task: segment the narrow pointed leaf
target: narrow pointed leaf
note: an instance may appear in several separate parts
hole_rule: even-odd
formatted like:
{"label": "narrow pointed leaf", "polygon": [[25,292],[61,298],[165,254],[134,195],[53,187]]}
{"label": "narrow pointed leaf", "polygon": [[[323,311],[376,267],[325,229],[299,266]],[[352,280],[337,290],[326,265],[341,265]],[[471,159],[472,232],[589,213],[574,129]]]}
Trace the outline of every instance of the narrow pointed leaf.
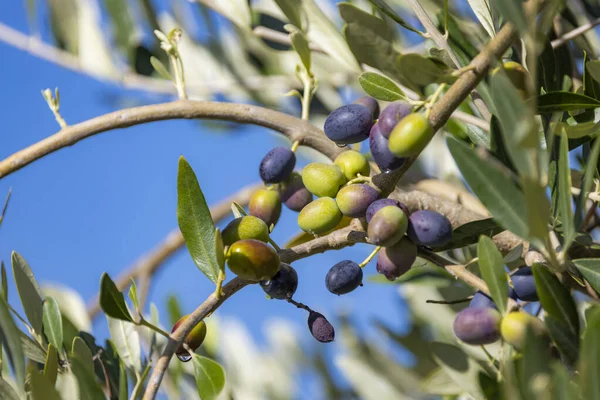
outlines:
{"label": "narrow pointed leaf", "polygon": [[94,371],[94,364],[92,352],[88,346],[85,342],[81,337],[77,336],[73,340],[71,352],[71,358],[78,359],[83,367],[89,371],[93,373]]}
{"label": "narrow pointed leaf", "polygon": [[586,165],[579,200],[577,203],[575,214],[576,227],[577,231],[581,231],[584,220],[584,212],[586,208],[587,197],[591,190],[596,175],[598,159],[600,158],[600,140],[596,139],[593,144],[590,154],[586,161]]}
{"label": "narrow pointed leaf", "polygon": [[290,34],[290,39],[293,47],[298,54],[306,70],[310,72],[311,70],[311,52],[308,40],[306,36],[302,31],[296,31]]}
{"label": "narrow pointed leaf", "polygon": [[579,337],[572,333],[564,322],[550,315],[546,315],[544,321],[553,342],[555,343],[558,350],[562,356],[563,362],[572,367],[577,360],[579,355]]}
{"label": "narrow pointed leaf", "polygon": [[575,234],[575,230],[573,216],[571,190],[571,172],[569,164],[569,150],[568,139],[565,133],[563,132],[560,138],[560,149],[558,163],[558,180],[559,184],[558,193],[558,201],[560,218],[562,227],[562,231],[564,239],[563,250],[567,251]]}
{"label": "narrow pointed leaf", "polygon": [[165,66],[159,59],[154,56],[150,56],[150,62],[152,66],[158,74],[162,77],[167,80],[172,80],[172,77],[168,70]]}
{"label": "narrow pointed leaf", "polygon": [[275,1],[281,10],[288,19],[290,23],[296,26],[297,28],[302,29],[302,25],[301,10],[302,5],[300,1],[294,0],[275,0]]}
{"label": "narrow pointed leaf", "polygon": [[135,330],[135,326],[132,323],[108,317],[108,325],[112,340],[119,356],[126,366],[140,373],[142,369],[141,360],[141,354],[139,333]]}
{"label": "narrow pointed leaf", "polygon": [[587,321],[587,327],[583,336],[581,348],[581,357],[579,367],[579,381],[581,388],[582,398],[586,400],[600,400],[600,379],[597,378],[600,376],[600,345],[600,308],[596,307],[588,316]]}
{"label": "narrow pointed leaf", "polygon": [[592,259],[583,259],[573,260],[573,262],[577,268],[593,288],[598,292],[600,292],[600,258],[594,258]]}
{"label": "narrow pointed leaf", "polygon": [[10,384],[5,380],[1,378],[0,379],[0,398],[1,398],[5,400],[21,400]]}
{"label": "narrow pointed leaf", "polygon": [[215,251],[214,235],[215,227],[207,204],[194,172],[188,162],[181,156],[179,162],[177,185],[178,189],[178,202],[177,213],[179,226],[193,260],[200,270],[214,283],[216,283],[219,271],[219,267],[217,261]]}
{"label": "narrow pointed leaf", "polygon": [[2,289],[1,296],[6,300],[4,301],[8,301],[8,283],[6,270],[5,265],[3,260],[1,263],[1,291]]}
{"label": "narrow pointed leaf", "polygon": [[216,399],[223,389],[225,384],[225,374],[224,370],[220,364],[206,357],[193,354],[193,361],[197,390],[201,400],[211,400]]}
{"label": "narrow pointed leaf", "polygon": [[115,284],[107,273],[103,273],[101,280],[99,302],[102,309],[108,316],[118,319],[133,322],[133,319],[127,307],[123,294],[118,289]]}
{"label": "narrow pointed leaf", "polygon": [[478,251],[479,263],[481,274],[489,289],[492,298],[500,311],[503,315],[506,311],[506,307],[508,295],[508,285],[504,265],[503,258],[501,254],[497,249],[493,241],[488,236],[481,236],[478,243]]}
{"label": "narrow pointed leaf", "polygon": [[549,113],[557,111],[570,111],[582,109],[596,108],[600,106],[600,101],[585,95],[570,92],[559,91],[547,93],[537,97],[537,113]]}
{"label": "narrow pointed leaf", "polygon": [[[72,372],[75,376],[77,381],[77,385],[79,389],[79,396],[80,400],[105,400],[106,398],[101,387],[96,380],[93,370],[89,370],[81,360],[77,356],[71,360],[72,366]],[[72,393],[70,393],[71,397]]]}
{"label": "narrow pointed leaf", "polygon": [[43,307],[43,320],[44,332],[50,343],[57,349],[62,349],[63,337],[63,331],[62,318],[58,304],[54,298],[48,296],[45,300]]}
{"label": "narrow pointed leaf", "polygon": [[48,347],[47,356],[44,364],[44,368],[43,372],[46,377],[50,383],[54,386],[56,383],[58,372],[58,352],[56,348],[50,343]]}
{"label": "narrow pointed leaf", "polygon": [[19,330],[20,339],[23,352],[26,358],[32,361],[40,363],[44,363],[47,356],[46,351],[37,341],[35,341],[26,334]]}
{"label": "narrow pointed leaf", "polygon": [[25,314],[35,332],[41,335],[43,328],[43,301],[40,289],[31,269],[23,257],[14,251],[11,256],[14,277],[17,288]]}
{"label": "narrow pointed leaf", "polygon": [[31,367],[29,375],[29,384],[32,400],[62,400],[59,394],[55,388],[53,383],[49,380],[47,376],[39,372]]}
{"label": "narrow pointed leaf", "polygon": [[140,313],[139,306],[139,302],[138,298],[137,287],[134,279],[132,277],[131,279],[131,283],[130,288],[128,294],[128,296],[133,304],[137,312]]}
{"label": "narrow pointed leaf", "polygon": [[5,300],[0,298],[0,336],[2,336],[4,349],[5,351],[19,387],[24,387],[25,379],[25,364],[23,350],[21,345],[20,332],[13,320],[9,310],[8,305]]}
{"label": "narrow pointed leaf", "polygon": [[382,75],[372,72],[364,72],[359,77],[359,82],[364,91],[370,96],[379,100],[392,102],[398,100],[406,99],[406,96],[402,89],[392,80]]}
{"label": "narrow pointed leaf", "polygon": [[125,366],[122,360],[119,364],[119,399],[127,399],[128,397],[128,380],[127,371]]}
{"label": "narrow pointed leaf", "polygon": [[436,247],[435,250],[438,251],[464,247],[478,242],[480,236],[483,235],[491,237],[506,230],[498,224],[493,218],[488,218],[486,219],[473,221],[462,225],[453,230],[451,242],[441,247]]}

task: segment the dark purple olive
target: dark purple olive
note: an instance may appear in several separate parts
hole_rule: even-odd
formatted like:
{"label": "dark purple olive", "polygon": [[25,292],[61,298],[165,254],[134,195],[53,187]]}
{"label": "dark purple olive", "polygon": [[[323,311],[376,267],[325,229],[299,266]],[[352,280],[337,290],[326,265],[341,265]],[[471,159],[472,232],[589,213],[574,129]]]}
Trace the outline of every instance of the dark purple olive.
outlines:
{"label": "dark purple olive", "polygon": [[401,120],[412,112],[412,106],[406,102],[400,101],[395,102],[391,103],[383,109],[378,120],[379,125],[381,134],[387,139],[388,139],[393,129],[399,122]]}
{"label": "dark purple olive", "polygon": [[286,207],[294,211],[298,212],[300,211],[313,200],[313,194],[305,187],[300,174],[294,172],[289,179],[280,185],[281,198]]}
{"label": "dark purple olive", "polygon": [[308,318],[308,326],[311,333],[314,338],[318,341],[324,343],[332,342],[335,337],[335,332],[333,327],[325,317],[321,314],[315,311],[311,311]]}
{"label": "dark purple olive", "polygon": [[515,294],[519,300],[526,301],[539,301],[534,278],[531,267],[525,267],[518,270],[511,275],[511,280],[513,284]]}
{"label": "dark purple olive", "polygon": [[500,339],[500,325],[502,318],[501,314],[493,308],[467,308],[458,313],[454,321],[453,327],[456,337],[467,344],[476,345],[483,345],[493,343]]}
{"label": "dark purple olive", "polygon": [[497,308],[495,304],[491,298],[487,295],[481,291],[477,291],[473,296],[469,304],[469,308],[492,308],[496,309]]}
{"label": "dark purple olive", "polygon": [[356,263],[349,260],[345,260],[334,265],[328,272],[325,279],[326,287],[331,293],[339,295],[348,293],[354,290],[362,284],[363,272],[361,267]]}
{"label": "dark purple olive", "polygon": [[360,104],[347,104],[333,111],[327,118],[324,125],[324,131],[328,138],[338,144],[349,144],[361,142],[369,137],[369,132],[373,124],[373,116],[370,110],[366,107]]}
{"label": "dark purple olive", "polygon": [[373,119],[377,119],[380,113],[380,109],[379,104],[376,99],[373,98],[369,96],[362,96],[354,101],[353,103],[362,105],[369,109],[372,115]]}
{"label": "dark purple olive", "polygon": [[379,123],[376,123],[372,128],[370,132],[369,139],[370,149],[372,157],[375,162],[383,172],[393,170],[401,167],[405,160],[405,159],[394,156],[389,150],[388,145],[388,141],[382,134],[379,127]]}
{"label": "dark purple olive", "polygon": [[293,171],[296,163],[296,158],[295,153],[288,148],[279,146],[274,148],[267,153],[262,160],[259,167],[259,173],[262,180],[266,183],[272,184],[281,182],[289,177]]}
{"label": "dark purple olive", "polygon": [[375,201],[368,207],[365,215],[366,217],[367,223],[369,223],[374,214],[382,208],[386,206],[397,206],[401,208],[404,213],[408,216],[410,215],[408,208],[405,204],[397,200],[392,199],[388,198],[383,198],[385,199],[380,199]]}
{"label": "dark purple olive", "polygon": [[410,239],[417,244],[425,246],[434,247],[442,246],[451,241],[452,237],[452,226],[449,220],[443,215],[437,212],[428,210],[421,210],[410,214],[407,232]]}
{"label": "dark purple olive", "polygon": [[261,281],[260,285],[265,293],[270,297],[274,299],[280,299],[280,300],[292,298],[298,286],[298,276],[296,270],[289,265],[282,263],[280,265],[280,270],[270,279],[265,281]]}
{"label": "dark purple olive", "polygon": [[379,192],[369,185],[367,184],[354,184],[341,188],[336,197],[336,201],[339,208],[343,215],[353,218],[363,218],[365,215],[368,208],[373,202],[379,198]]}
{"label": "dark purple olive", "polygon": [[393,281],[409,270],[410,270],[417,257],[417,246],[407,238],[402,238],[399,242],[392,246],[381,249],[378,254],[376,270],[381,274],[385,276],[388,280]]}

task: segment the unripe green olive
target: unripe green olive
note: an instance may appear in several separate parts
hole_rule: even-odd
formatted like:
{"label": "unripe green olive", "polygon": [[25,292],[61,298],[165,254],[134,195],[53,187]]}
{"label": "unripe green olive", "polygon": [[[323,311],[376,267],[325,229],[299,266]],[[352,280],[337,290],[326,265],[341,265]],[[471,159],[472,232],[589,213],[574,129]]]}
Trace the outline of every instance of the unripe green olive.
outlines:
{"label": "unripe green olive", "polygon": [[547,331],[543,322],[539,319],[523,311],[509,313],[503,318],[500,326],[501,334],[504,340],[518,350],[522,351],[524,347],[527,329],[529,326],[536,337],[537,337],[541,340],[547,340]]}
{"label": "unripe green olive", "polygon": [[344,185],[347,181],[340,167],[334,164],[318,163],[310,163],[302,170],[302,180],[305,186],[310,192],[319,197],[335,197],[340,187]]}
{"label": "unripe green olive", "polygon": [[342,219],[342,214],[335,200],[329,197],[322,197],[312,202],[302,209],[298,216],[298,226],[304,231],[316,235],[325,233],[335,228]]}
{"label": "unripe green olive", "polygon": [[[188,334],[184,340],[185,344],[190,347],[191,350],[195,351],[203,342],[205,338],[207,331],[206,325],[204,321],[200,321]],[[181,344],[176,351],[176,355],[183,361],[189,361],[191,358],[191,356],[187,350]],[[172,334],[190,315],[184,315],[175,323],[172,329]]]}
{"label": "unripe green olive", "polygon": [[264,242],[268,242],[269,238],[269,229],[264,221],[254,216],[243,216],[233,220],[223,229],[222,236],[224,245],[229,246],[237,241],[245,239],[255,239]]}
{"label": "unripe green olive", "polygon": [[433,135],[433,129],[429,121],[424,115],[418,113],[414,113],[405,117],[395,126],[390,135],[388,146],[391,153],[398,157],[410,157],[419,154],[425,147]]}
{"label": "unripe green olive", "polygon": [[249,201],[249,214],[263,220],[269,228],[277,223],[281,213],[282,205],[281,197],[277,190],[270,188],[264,188],[256,190]]}
{"label": "unripe green olive", "polygon": [[370,172],[370,165],[364,154],[354,150],[348,150],[338,155],[333,163],[340,167],[346,179],[350,180],[354,178],[359,174],[363,176],[369,176]]}
{"label": "unripe green olive", "polygon": [[369,223],[367,231],[370,242],[376,245],[385,247],[392,246],[399,241],[403,237],[407,230],[408,224],[408,218],[404,212],[399,207],[393,206],[386,206],[377,211]]}
{"label": "unripe green olive", "polygon": [[262,280],[267,280],[274,276],[280,269],[280,259],[277,253],[272,247],[265,243],[258,240],[250,239],[245,239],[233,243],[229,248],[227,262],[230,270],[242,279],[252,282],[258,282]]}
{"label": "unripe green olive", "polygon": [[[529,78],[529,74],[527,70],[520,64],[514,61],[510,61],[503,63],[502,68],[523,99],[527,98],[527,81]],[[496,67],[492,73],[492,75],[498,72],[501,67]]]}

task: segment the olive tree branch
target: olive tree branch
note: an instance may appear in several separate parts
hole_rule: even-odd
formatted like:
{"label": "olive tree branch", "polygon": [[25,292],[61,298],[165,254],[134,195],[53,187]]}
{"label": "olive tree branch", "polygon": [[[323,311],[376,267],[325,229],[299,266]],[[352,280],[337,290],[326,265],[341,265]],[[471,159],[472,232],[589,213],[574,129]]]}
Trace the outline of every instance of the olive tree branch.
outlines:
{"label": "olive tree branch", "polygon": [[[261,38],[277,43],[291,46],[292,44],[288,34],[271,29],[264,26],[257,26],[252,31],[255,35]],[[328,53],[315,43],[310,42],[309,45],[310,50],[313,51],[325,54]]]}
{"label": "olive tree branch", "polygon": [[[115,279],[115,284],[120,291],[124,291],[130,284],[132,278],[137,278],[142,280],[139,290],[140,293],[139,298],[140,308],[142,308],[146,297],[148,288],[144,289],[144,280],[149,285],[151,278],[166,261],[169,258],[178,250],[184,247],[185,243],[180,231],[177,227],[172,231],[152,250],[138,259]],[[245,187],[234,194],[222,200],[210,208],[213,221],[217,222],[227,217],[231,211],[230,205],[233,201],[243,206],[248,203],[251,196],[263,184],[253,184]],[[97,294],[94,299],[88,304],[88,314],[91,319],[95,318],[101,310],[99,304],[99,299]]]}
{"label": "olive tree branch", "polygon": [[599,25],[600,25],[600,18],[596,19],[588,23],[578,27],[564,34],[551,42],[551,46],[554,48],[557,48],[582,35]]}

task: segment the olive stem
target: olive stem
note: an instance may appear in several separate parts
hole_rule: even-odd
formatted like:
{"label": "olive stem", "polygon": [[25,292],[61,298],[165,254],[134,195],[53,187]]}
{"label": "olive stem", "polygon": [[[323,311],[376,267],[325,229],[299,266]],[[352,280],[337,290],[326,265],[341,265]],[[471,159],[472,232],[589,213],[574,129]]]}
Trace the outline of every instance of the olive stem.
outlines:
{"label": "olive stem", "polygon": [[[425,114],[425,115],[428,119],[431,112],[433,106],[441,95],[447,84],[443,83],[438,86],[438,87],[434,93],[425,105],[425,106],[427,110]],[[470,66],[472,70],[472,68],[474,67]]]}
{"label": "olive stem", "polygon": [[344,186],[349,186],[356,183],[370,183],[372,178],[364,176],[359,176],[355,178],[354,178],[347,182]]}
{"label": "olive stem", "polygon": [[310,105],[312,97],[312,78],[308,76],[303,78],[304,84],[303,94],[302,99],[302,111],[301,120],[308,120],[310,111]]}
{"label": "olive stem", "polygon": [[303,309],[309,312],[314,312],[311,308],[301,303],[297,302],[291,298],[290,298],[286,301],[291,304],[292,304],[298,308]]}
{"label": "olive stem", "polygon": [[300,144],[300,140],[295,140],[297,141],[294,141],[291,147],[291,151],[293,152],[297,152],[296,151]]}
{"label": "olive stem", "polygon": [[363,268],[365,266],[375,257],[382,248],[382,246],[377,246],[371,253],[363,262],[359,264],[359,267]]}
{"label": "olive stem", "polygon": [[222,296],[222,288],[223,282],[225,279],[225,272],[224,267],[219,270],[219,272],[216,285],[215,294],[216,297],[219,298]]}
{"label": "olive stem", "polygon": [[269,237],[268,241],[274,248],[278,253],[282,251],[281,249],[274,240],[270,237]]}
{"label": "olive stem", "polygon": [[439,304],[446,304],[450,305],[454,304],[458,304],[470,301],[473,297],[473,295],[472,295],[465,298],[453,300],[426,300],[426,303]]}
{"label": "olive stem", "polygon": [[171,335],[157,326],[149,322],[142,317],[141,318],[137,325],[141,326],[145,326],[162,335],[166,338],[168,339]]}

